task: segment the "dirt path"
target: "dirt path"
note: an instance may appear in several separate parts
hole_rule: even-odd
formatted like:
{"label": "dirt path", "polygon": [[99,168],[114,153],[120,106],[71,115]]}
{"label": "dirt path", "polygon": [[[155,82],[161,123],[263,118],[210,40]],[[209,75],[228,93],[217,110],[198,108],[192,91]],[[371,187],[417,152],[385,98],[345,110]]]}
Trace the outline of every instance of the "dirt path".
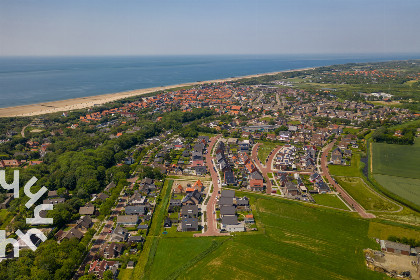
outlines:
{"label": "dirt path", "polygon": [[25,135],[25,129],[29,126],[27,125],[23,127],[21,131],[21,135],[24,139]]}
{"label": "dirt path", "polygon": [[346,202],[347,204],[352,206],[354,210],[358,212],[361,217],[366,218],[375,218],[376,216],[370,213],[367,213],[365,209],[355,200],[338,184],[333,180],[329,172],[327,164],[328,160],[327,157],[329,152],[332,148],[333,147],[336,140],[335,140],[329,144],[324,148],[321,159],[321,165],[322,175],[326,177],[328,181],[337,191]]}

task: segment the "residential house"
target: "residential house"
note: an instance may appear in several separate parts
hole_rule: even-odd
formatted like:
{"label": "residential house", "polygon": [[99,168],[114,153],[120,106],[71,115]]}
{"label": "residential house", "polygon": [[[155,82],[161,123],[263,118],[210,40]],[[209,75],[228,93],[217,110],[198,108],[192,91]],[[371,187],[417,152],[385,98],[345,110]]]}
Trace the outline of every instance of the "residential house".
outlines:
{"label": "residential house", "polygon": [[239,223],[237,217],[235,216],[224,216],[223,218],[222,216],[221,229],[224,230],[225,230],[229,232],[241,232],[245,231],[245,227],[244,223]]}
{"label": "residential house", "polygon": [[86,215],[87,216],[82,216],[77,222],[75,228],[83,230],[88,230],[93,224],[93,222],[90,216]]}
{"label": "residential house", "polygon": [[183,218],[194,218],[198,217],[198,211],[199,213],[198,206],[196,205],[185,205],[183,206],[182,206],[180,215],[182,219]]}
{"label": "residential house", "polygon": [[123,244],[119,243],[111,242],[113,243],[105,243],[105,247],[104,245],[103,247],[100,254],[106,259],[114,259],[118,257],[122,254],[124,248]]}
{"label": "residential house", "polygon": [[198,218],[182,218],[181,225],[181,229],[183,232],[188,231],[198,231]]}
{"label": "residential house", "polygon": [[118,273],[119,262],[116,261],[96,260],[91,263],[88,273],[91,274],[98,276],[96,277],[102,278],[106,270],[107,271],[111,271],[113,275],[114,279],[115,279]]}
{"label": "residential house", "polygon": [[127,241],[129,234],[125,229],[119,226],[118,226],[112,231],[111,236],[111,241],[119,242],[123,242]]}
{"label": "residential house", "polygon": [[117,225],[126,226],[135,226],[137,225],[139,221],[139,217],[136,215],[120,215],[118,216],[117,217]]}
{"label": "residential house", "polygon": [[125,214],[128,215],[143,215],[147,214],[148,209],[147,206],[143,205],[135,205],[130,206],[126,206],[125,209]]}

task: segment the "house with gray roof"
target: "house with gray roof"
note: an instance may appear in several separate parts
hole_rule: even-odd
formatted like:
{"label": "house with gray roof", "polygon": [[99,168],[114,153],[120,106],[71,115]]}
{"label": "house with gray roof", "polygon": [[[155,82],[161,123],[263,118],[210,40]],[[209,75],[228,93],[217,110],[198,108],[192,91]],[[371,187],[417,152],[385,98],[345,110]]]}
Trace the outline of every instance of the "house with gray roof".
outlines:
{"label": "house with gray roof", "polygon": [[222,216],[221,229],[224,230],[225,230],[229,232],[241,232],[245,231],[245,227],[244,223],[239,223],[237,217],[235,216],[224,216],[223,218]]}
{"label": "house with gray roof", "polygon": [[136,215],[119,215],[121,216],[117,216],[117,225],[126,226],[135,226],[137,225],[139,221],[139,217]]}

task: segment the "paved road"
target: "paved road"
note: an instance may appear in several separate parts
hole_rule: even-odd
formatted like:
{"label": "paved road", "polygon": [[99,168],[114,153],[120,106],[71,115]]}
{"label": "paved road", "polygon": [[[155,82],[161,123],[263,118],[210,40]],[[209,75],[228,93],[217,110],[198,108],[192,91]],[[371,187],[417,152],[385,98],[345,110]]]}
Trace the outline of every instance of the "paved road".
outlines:
{"label": "paved road", "polygon": [[220,136],[219,134],[217,137],[212,137],[207,149],[207,153],[205,157],[207,167],[210,171],[211,176],[213,185],[213,191],[207,205],[207,230],[203,233],[196,234],[193,236],[216,236],[229,235],[229,233],[220,233],[217,227],[217,223],[216,219],[217,217],[215,213],[215,206],[217,201],[216,198],[220,190],[219,177],[217,172],[215,169],[212,159],[211,152],[213,148]]}
{"label": "paved road", "polygon": [[334,181],[330,175],[329,170],[327,165],[328,159],[327,157],[329,152],[332,148],[333,147],[336,140],[334,140],[334,141],[327,145],[324,149],[322,153],[321,162],[322,175],[324,175],[332,186],[334,186],[337,191],[346,202],[349,205],[353,207],[353,209],[359,213],[361,217],[366,218],[375,218],[376,216],[370,213],[367,213],[365,209],[357,202],[338,184]]}
{"label": "paved road", "polygon": [[258,169],[259,169],[266,181],[266,193],[271,195],[272,191],[272,187],[271,182],[267,174],[273,171],[272,168],[272,162],[274,158],[277,153],[281,148],[281,146],[275,148],[271,153],[268,158],[267,163],[266,165],[263,165],[258,158],[258,147],[263,144],[259,143],[258,143],[253,146],[253,147],[251,155],[251,158]]}

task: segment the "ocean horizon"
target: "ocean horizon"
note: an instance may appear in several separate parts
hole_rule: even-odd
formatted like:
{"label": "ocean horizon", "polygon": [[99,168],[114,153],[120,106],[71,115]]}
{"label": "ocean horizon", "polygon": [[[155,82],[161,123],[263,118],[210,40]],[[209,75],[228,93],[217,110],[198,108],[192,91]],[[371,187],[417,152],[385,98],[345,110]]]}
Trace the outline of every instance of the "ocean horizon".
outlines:
{"label": "ocean horizon", "polygon": [[373,62],[399,60],[420,59],[420,54],[347,54],[333,54],[331,55],[183,55],[151,56],[109,56],[49,57],[0,57],[0,108],[85,97],[155,87],[249,75],[313,67],[350,63]]}

